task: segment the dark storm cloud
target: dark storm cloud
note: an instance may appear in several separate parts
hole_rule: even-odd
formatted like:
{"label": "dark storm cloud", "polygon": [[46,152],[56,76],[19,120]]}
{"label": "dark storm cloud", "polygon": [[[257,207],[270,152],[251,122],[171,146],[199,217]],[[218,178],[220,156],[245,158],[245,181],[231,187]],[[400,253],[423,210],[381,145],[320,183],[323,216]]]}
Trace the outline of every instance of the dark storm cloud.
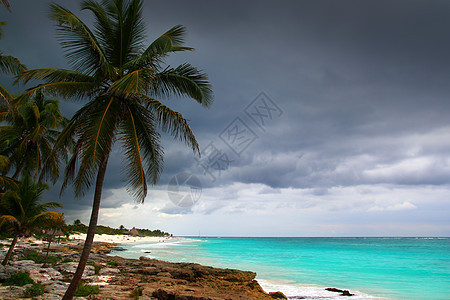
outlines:
{"label": "dark storm cloud", "polygon": [[[164,134],[165,168],[159,184],[164,185],[177,173],[188,170],[201,177],[205,189],[240,182],[248,184],[261,183],[273,188],[313,188],[315,195],[326,195],[331,187],[365,184],[436,185],[446,184],[450,174],[448,159],[448,116],[450,112],[450,34],[450,3],[445,1],[192,1],[145,1],[144,15],[146,19],[148,42],[176,24],[183,24],[188,28],[187,45],[197,48],[195,52],[176,55],[169,59],[169,63],[176,64],[187,61],[207,72],[214,87],[215,103],[208,110],[187,99],[175,99],[165,102],[181,112],[189,120],[203,150],[212,140],[222,149],[228,149],[219,138],[220,133],[236,117],[245,117],[244,108],[263,90],[283,111],[283,115],[269,125],[266,131],[261,131],[245,119],[259,137],[241,156],[235,156],[229,167],[214,181],[207,177],[188,148]],[[2,51],[16,56],[31,67],[67,67],[63,54],[55,38],[54,28],[47,17],[48,1],[17,1],[12,4],[12,14],[1,10],[1,18],[8,21],[2,45]],[[104,191],[125,187],[121,166],[120,152],[116,150],[110,160]],[[90,206],[91,194],[73,202],[68,195],[63,201],[70,206]],[[68,117],[77,109],[78,104],[64,102],[63,110]],[[105,206],[114,207],[130,199],[114,200],[105,194]],[[77,1],[55,1],[79,13]],[[167,206],[162,211],[175,214],[181,210]]]}

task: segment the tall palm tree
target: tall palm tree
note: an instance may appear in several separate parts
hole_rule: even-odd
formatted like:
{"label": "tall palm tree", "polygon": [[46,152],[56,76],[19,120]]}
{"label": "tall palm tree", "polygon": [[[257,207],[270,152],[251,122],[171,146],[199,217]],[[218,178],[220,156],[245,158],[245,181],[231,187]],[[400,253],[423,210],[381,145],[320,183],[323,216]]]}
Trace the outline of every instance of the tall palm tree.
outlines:
{"label": "tall palm tree", "polygon": [[19,237],[29,235],[35,229],[49,222],[54,222],[63,218],[62,214],[55,212],[49,212],[48,209],[53,208],[63,208],[60,204],[55,202],[39,203],[43,193],[47,188],[47,186],[33,181],[30,176],[24,176],[18,185],[17,189],[10,190],[3,195],[0,205],[0,226],[8,226],[13,235],[13,239],[9,249],[1,265],[6,265],[13,251]]}
{"label": "tall palm tree", "polygon": [[162,169],[163,153],[157,128],[158,124],[162,130],[185,142],[195,153],[199,152],[197,141],[187,122],[180,113],[174,111],[158,100],[176,96],[189,97],[206,107],[212,103],[213,94],[206,75],[191,65],[186,63],[177,67],[163,66],[164,59],[173,52],[192,50],[192,48],[182,46],[185,33],[185,27],[178,25],[167,31],[148,46],[144,45],[144,24],[142,16],[142,0],[115,0],[98,2],[92,1],[82,1],[81,9],[92,12],[95,22],[93,31],[70,11],[56,4],[51,4],[51,18],[57,22],[57,33],[73,70],[47,68],[31,70],[22,74],[20,78],[25,83],[34,78],[45,82],[26,92],[31,95],[39,88],[58,96],[75,99],[88,99],[87,103],[75,114],[57,142],[55,148],[65,143],[68,138],[75,137],[76,141],[73,154],[66,168],[63,189],[69,181],[73,181],[76,195],[83,195],[96,178],[93,206],[86,240],[76,273],[63,299],[72,299],[85,267],[92,244],[96,227],[104,178],[111,149],[116,141],[120,142],[123,152],[129,192],[140,202],[144,201],[147,191],[147,182],[155,185]]}
{"label": "tall palm tree", "polygon": [[62,129],[68,121],[61,113],[59,107],[59,101],[46,99],[41,91],[36,91],[34,98],[30,101],[15,102],[13,108],[9,113],[4,111],[8,125],[0,126],[0,154],[7,156],[10,160],[10,167],[7,171],[12,167],[14,172],[11,178],[16,179],[24,171],[34,175],[34,180],[37,180],[39,173],[43,170],[52,175],[54,181],[57,179],[59,170],[60,161],[67,158],[66,147],[61,147],[59,151],[52,152],[52,149]]}

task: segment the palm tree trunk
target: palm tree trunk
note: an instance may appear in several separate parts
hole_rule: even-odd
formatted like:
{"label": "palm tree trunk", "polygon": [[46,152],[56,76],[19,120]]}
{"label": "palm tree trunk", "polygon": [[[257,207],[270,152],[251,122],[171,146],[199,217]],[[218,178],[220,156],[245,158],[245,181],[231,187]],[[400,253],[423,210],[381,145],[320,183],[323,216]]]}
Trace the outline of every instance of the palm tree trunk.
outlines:
{"label": "palm tree trunk", "polygon": [[12,175],[12,179],[17,180],[18,177],[23,168],[24,164],[24,162],[21,162],[18,167],[17,167],[15,172],[13,176]]}
{"label": "palm tree trunk", "polygon": [[56,229],[53,231],[53,235],[50,235],[49,237],[49,241],[47,249],[45,258],[44,263],[42,267],[42,268],[46,268],[47,266],[47,261],[50,247],[54,233],[55,233]]}
{"label": "palm tree trunk", "polygon": [[2,263],[3,266],[7,266],[6,265],[13,251],[18,239],[18,235],[19,234],[15,233],[11,244],[9,249]]}
{"label": "palm tree trunk", "polygon": [[93,205],[90,221],[84,246],[77,269],[71,282],[65,294],[62,299],[65,300],[72,300],[81,280],[83,273],[89,257],[90,251],[92,247],[97,224],[99,209],[100,207],[102,188],[109,156],[109,152],[108,154],[104,154],[104,158],[99,167],[96,183]]}

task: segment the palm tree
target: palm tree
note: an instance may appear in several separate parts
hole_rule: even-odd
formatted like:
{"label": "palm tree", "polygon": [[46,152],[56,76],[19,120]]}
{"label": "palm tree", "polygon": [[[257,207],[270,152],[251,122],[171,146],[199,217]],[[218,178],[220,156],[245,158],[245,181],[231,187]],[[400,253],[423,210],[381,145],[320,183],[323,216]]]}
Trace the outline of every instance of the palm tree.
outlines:
{"label": "palm tree", "polygon": [[63,217],[62,213],[60,217],[53,220],[52,220],[46,224],[46,233],[48,242],[48,246],[47,246],[45,258],[42,267],[45,268],[47,267],[47,262],[50,248],[53,238],[57,232],[62,232],[62,230],[66,225]]}
{"label": "palm tree", "polygon": [[10,158],[10,168],[6,169],[8,172],[12,166],[14,172],[11,178],[16,179],[24,171],[34,174],[34,180],[37,180],[39,173],[43,170],[47,175],[51,174],[54,181],[57,179],[61,160],[67,160],[66,146],[61,148],[57,151],[52,153],[52,149],[62,129],[68,120],[61,115],[59,108],[59,101],[46,99],[41,91],[36,91],[34,98],[30,101],[15,102],[12,111],[4,111],[5,118],[9,125],[4,126],[0,126],[0,153]]}
{"label": "palm tree", "polygon": [[61,204],[54,202],[50,202],[39,204],[41,198],[43,193],[47,188],[47,186],[39,183],[33,182],[30,176],[24,176],[18,185],[17,189],[6,192],[2,198],[0,210],[1,214],[0,219],[0,226],[8,226],[8,228],[13,234],[13,239],[9,249],[1,265],[6,265],[13,251],[19,237],[28,235],[36,228],[50,222],[54,222],[62,218],[62,214],[55,212],[49,212],[48,209],[53,208],[62,208]]}
{"label": "palm tree", "polygon": [[147,182],[155,185],[162,169],[163,153],[156,126],[187,144],[195,153],[199,153],[198,143],[187,122],[180,113],[174,111],[158,100],[175,96],[190,97],[207,108],[212,102],[212,91],[206,75],[196,68],[186,63],[177,67],[163,66],[164,59],[173,52],[192,50],[192,48],[182,46],[186,28],[179,25],[170,29],[149,45],[144,47],[144,24],[142,16],[143,0],[116,0],[98,2],[91,0],[82,2],[82,9],[93,13],[95,22],[94,32],[70,11],[56,4],[51,4],[51,18],[57,22],[57,33],[73,70],[55,69],[49,68],[30,70],[22,74],[19,79],[26,83],[32,79],[43,80],[43,83],[27,91],[32,95],[38,88],[58,96],[75,99],[89,99],[85,105],[76,113],[58,139],[55,149],[64,144],[69,138],[76,137],[73,155],[66,168],[63,188],[73,180],[75,193],[79,196],[86,192],[95,179],[94,201],[86,240],[76,273],[63,299],[72,299],[83,273],[91,248],[96,227],[104,178],[111,149],[116,141],[120,142],[123,152],[129,192],[140,202],[144,201],[147,191]]}

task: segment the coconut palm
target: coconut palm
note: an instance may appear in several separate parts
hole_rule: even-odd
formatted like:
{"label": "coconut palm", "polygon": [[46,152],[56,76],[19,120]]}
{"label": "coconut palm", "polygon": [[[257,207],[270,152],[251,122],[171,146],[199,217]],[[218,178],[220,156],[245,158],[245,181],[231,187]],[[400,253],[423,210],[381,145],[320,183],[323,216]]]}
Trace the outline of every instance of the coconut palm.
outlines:
{"label": "coconut palm", "polygon": [[59,101],[46,99],[41,91],[36,91],[34,98],[30,101],[22,102],[16,102],[10,112],[4,112],[8,117],[6,118],[8,125],[0,126],[0,153],[8,157],[10,161],[10,166],[7,170],[13,169],[13,173],[12,178],[16,180],[23,171],[34,174],[34,180],[37,180],[39,174],[42,170],[51,175],[53,180],[57,179],[61,160],[66,160],[67,156],[66,147],[62,147],[57,151],[52,151],[53,146],[58,138],[60,131],[68,121],[61,114],[59,108]]}
{"label": "coconut palm", "polygon": [[40,227],[44,224],[58,220],[62,218],[62,214],[55,212],[49,212],[48,209],[53,208],[63,208],[60,204],[55,202],[39,203],[42,197],[43,192],[47,189],[47,186],[33,181],[29,175],[22,177],[17,189],[7,191],[3,196],[0,205],[0,226],[6,226],[9,231],[13,233],[13,239],[9,249],[1,265],[6,265],[13,251],[19,237],[23,236],[27,236],[35,229]]}
{"label": "coconut palm", "polygon": [[73,155],[66,168],[63,188],[72,180],[76,195],[83,195],[95,180],[94,202],[87,237],[76,273],[63,299],[71,299],[79,283],[90,252],[96,227],[104,178],[110,153],[115,142],[119,142],[122,146],[129,191],[140,202],[144,201],[147,191],[147,183],[156,184],[162,169],[163,154],[157,127],[186,143],[195,153],[199,153],[197,141],[187,122],[182,115],[163,104],[162,100],[174,96],[188,97],[207,107],[212,103],[212,91],[206,75],[191,65],[186,63],[176,67],[163,66],[164,60],[169,54],[180,51],[192,50],[192,48],[182,46],[186,28],[179,25],[170,29],[149,45],[145,46],[142,12],[143,0],[114,0],[101,2],[91,1],[82,1],[82,9],[90,11],[94,16],[94,31],[70,11],[56,4],[51,4],[51,18],[57,22],[57,33],[73,70],[47,68],[31,70],[22,74],[20,78],[25,83],[34,78],[45,82],[30,90],[26,93],[31,94],[40,89],[58,96],[75,99],[87,99],[87,103],[75,114],[57,142],[55,149],[64,144],[68,138],[76,137]]}

